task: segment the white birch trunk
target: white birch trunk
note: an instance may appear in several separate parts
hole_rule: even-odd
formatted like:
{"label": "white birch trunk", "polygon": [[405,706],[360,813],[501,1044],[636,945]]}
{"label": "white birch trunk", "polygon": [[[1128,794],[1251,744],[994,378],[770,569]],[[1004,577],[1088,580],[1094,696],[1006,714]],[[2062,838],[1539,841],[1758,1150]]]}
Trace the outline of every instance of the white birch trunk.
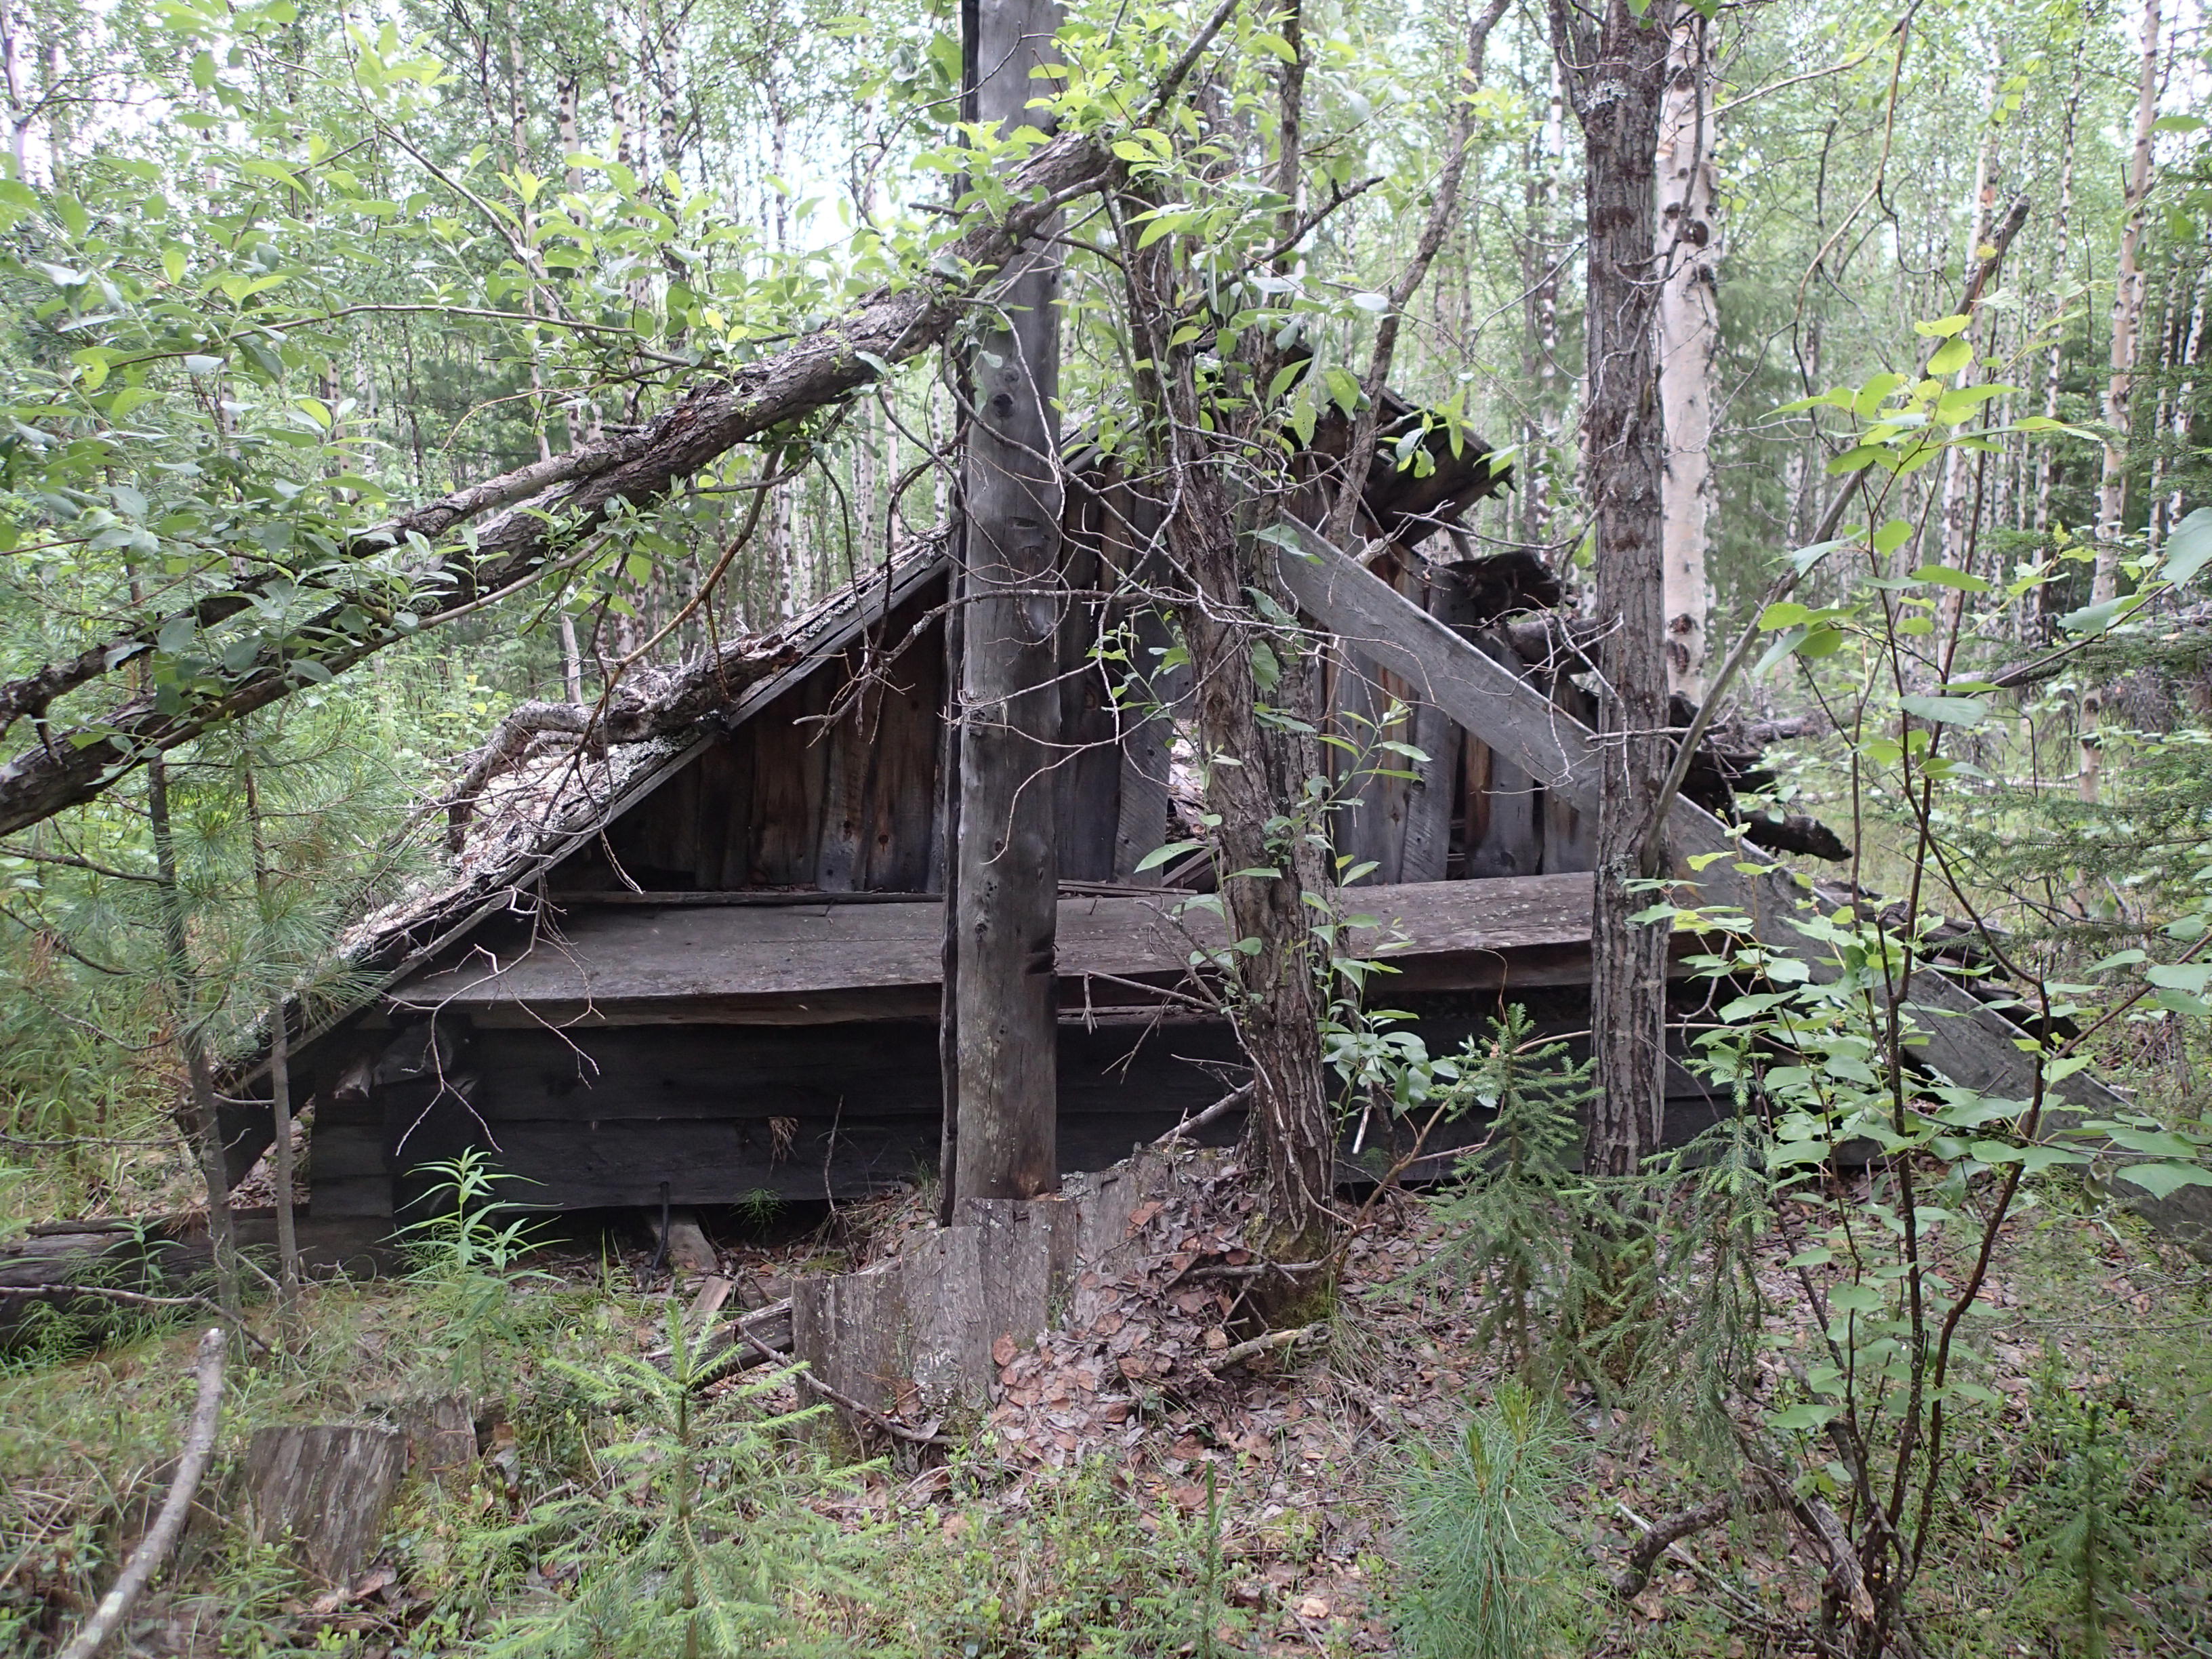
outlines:
{"label": "white birch trunk", "polygon": [[2125,463],[2145,283],[2141,260],[2143,205],[2149,185],[2151,149],[2159,92],[2160,0],[2145,0],[2140,76],[2133,149],[2125,183],[2124,216],[2112,314],[2111,371],[2101,411],[2107,430],[2100,483],[2093,604],[2117,597],[2119,538],[2124,531],[2126,495]]}
{"label": "white birch trunk", "polygon": [[1712,368],[1717,341],[1717,247],[1713,229],[1715,190],[1712,64],[1707,24],[1686,9],[1673,28],[1657,145],[1658,201],[1657,252],[1662,282],[1656,313],[1659,388],[1666,438],[1662,497],[1663,594],[1669,689],[1698,702],[1703,699],[1710,588],[1706,566],[1712,477],[1711,454]]}

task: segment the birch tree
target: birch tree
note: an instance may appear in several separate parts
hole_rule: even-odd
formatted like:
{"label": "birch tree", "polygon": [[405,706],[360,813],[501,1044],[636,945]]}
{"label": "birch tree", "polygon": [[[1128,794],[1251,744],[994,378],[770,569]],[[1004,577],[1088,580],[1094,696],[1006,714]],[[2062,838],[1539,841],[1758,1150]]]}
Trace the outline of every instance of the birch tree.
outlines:
{"label": "birch tree", "polygon": [[1657,159],[1659,293],[1656,323],[1660,403],[1667,441],[1662,489],[1663,595],[1669,689],[1695,702],[1704,696],[1706,617],[1710,602],[1707,522],[1713,498],[1711,453],[1713,370],[1718,333],[1718,249],[1715,234],[1715,125],[1712,118],[1713,59],[1710,22],[1692,9],[1678,15],[1670,29],[1666,85],[1661,109]]}

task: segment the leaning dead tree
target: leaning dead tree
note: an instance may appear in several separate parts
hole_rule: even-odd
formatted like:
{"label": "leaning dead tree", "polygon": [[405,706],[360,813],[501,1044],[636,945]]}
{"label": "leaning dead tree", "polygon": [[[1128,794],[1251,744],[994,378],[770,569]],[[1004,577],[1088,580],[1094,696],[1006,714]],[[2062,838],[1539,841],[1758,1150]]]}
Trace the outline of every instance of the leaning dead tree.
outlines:
{"label": "leaning dead tree", "polygon": [[[155,651],[164,619],[155,618],[0,686],[0,732],[27,716],[38,725],[38,740],[0,769],[0,835],[13,833],[100,794],[154,755],[174,749],[222,722],[280,701],[426,629],[477,611],[586,557],[611,512],[654,503],[738,446],[855,393],[884,373],[939,345],[1012,258],[1071,199],[1098,190],[1120,165],[1088,136],[1067,135],[1040,148],[1008,176],[1015,206],[971,228],[945,249],[926,276],[874,294],[848,313],[752,364],[709,371],[667,411],[634,434],[560,454],[450,493],[349,538],[338,556],[313,569],[275,571],[197,601],[187,612],[203,635],[244,616],[276,581],[303,585],[328,597],[212,692],[173,708],[151,693],[124,696],[105,708],[55,719],[56,702]],[[434,550],[410,568],[400,592],[372,561],[418,540]]]}

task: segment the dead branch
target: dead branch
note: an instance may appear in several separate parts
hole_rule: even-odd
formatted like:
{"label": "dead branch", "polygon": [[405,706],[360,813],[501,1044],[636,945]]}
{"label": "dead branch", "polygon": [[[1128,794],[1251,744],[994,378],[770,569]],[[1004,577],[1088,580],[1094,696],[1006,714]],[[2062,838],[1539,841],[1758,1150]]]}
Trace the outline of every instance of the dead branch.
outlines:
{"label": "dead branch", "polygon": [[58,1659],[91,1659],[118,1628],[175,1546],[215,1443],[220,1417],[225,1338],[220,1327],[211,1327],[202,1334],[197,1350],[198,1396],[174,1478],[156,1521],[130,1557],[119,1577],[84,1626],[62,1651]]}
{"label": "dead branch", "polygon": [[234,1319],[210,1298],[194,1295],[167,1297],[103,1286],[61,1284],[21,1286],[0,1285],[0,1297],[57,1301],[72,1297],[83,1297],[152,1307],[196,1307],[223,1318],[265,1354],[275,1351],[241,1321]]}
{"label": "dead branch", "polygon": [[1248,1082],[1191,1117],[1187,1118],[1156,1139],[1153,1145],[1157,1147],[1168,1146],[1201,1129],[1249,1101],[1255,1085]]}
{"label": "dead branch", "polygon": [[1328,1321],[1321,1321],[1307,1326],[1272,1332],[1231,1346],[1206,1363],[1205,1369],[1212,1374],[1265,1353],[1292,1348],[1304,1342],[1326,1337],[1329,1329]]}
{"label": "dead branch", "polygon": [[1643,1529],[1643,1536],[1629,1553],[1624,1566],[1611,1576],[1610,1583],[1617,1597],[1630,1600],[1644,1590],[1661,1556],[1668,1554],[1691,1566],[1696,1564],[1679,1547],[1681,1540],[1723,1522],[1737,1514],[1764,1512],[1779,1506],[1772,1491],[1764,1489],[1724,1493],[1655,1522],[1646,1522],[1632,1515],[1630,1518]]}
{"label": "dead branch", "polygon": [[[420,573],[412,599],[362,625],[349,621],[362,596],[334,588],[325,605],[216,694],[167,713],[151,695],[134,696],[0,764],[0,836],[14,832],[100,793],[149,757],[190,741],[217,723],[280,701],[308,680],[297,669],[311,659],[325,678],[499,592],[519,591],[620,508],[647,506],[734,447],[867,387],[887,365],[908,361],[939,343],[1008,262],[1066,202],[1109,183],[1119,166],[1088,136],[1065,135],[1043,146],[1007,177],[1016,204],[1002,219],[979,224],[946,247],[921,280],[874,293],[843,316],[752,363],[726,367],[641,428],[460,491],[349,539],[349,551],[364,556],[417,535],[434,543],[465,520],[499,507],[460,550]],[[155,627],[143,627],[0,688],[0,715],[41,712],[53,700],[149,650]],[[251,582],[193,607],[203,629],[240,613],[266,582]]]}

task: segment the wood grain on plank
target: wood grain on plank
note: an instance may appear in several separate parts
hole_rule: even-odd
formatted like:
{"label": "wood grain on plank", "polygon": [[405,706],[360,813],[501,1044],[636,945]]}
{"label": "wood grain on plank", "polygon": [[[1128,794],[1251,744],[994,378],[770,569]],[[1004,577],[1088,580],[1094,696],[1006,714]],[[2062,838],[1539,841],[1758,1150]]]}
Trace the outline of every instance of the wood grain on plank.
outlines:
{"label": "wood grain on plank", "polygon": [[[933,987],[939,982],[942,912],[936,902],[905,903],[577,908],[520,957],[496,960],[483,956],[423,976],[395,994],[408,1006],[477,1008],[546,1001],[577,1006]],[[1477,883],[1446,882],[1342,889],[1338,903],[1346,915],[1372,919],[1356,932],[1352,949],[1404,959],[1430,954],[1514,951],[1587,942],[1589,911],[1589,878],[1569,874]],[[1181,974],[1194,949],[1219,943],[1219,921],[1210,909],[1185,909],[1178,898],[1093,895],[1060,901],[1056,967],[1062,980],[1093,975],[1131,978]]]}

